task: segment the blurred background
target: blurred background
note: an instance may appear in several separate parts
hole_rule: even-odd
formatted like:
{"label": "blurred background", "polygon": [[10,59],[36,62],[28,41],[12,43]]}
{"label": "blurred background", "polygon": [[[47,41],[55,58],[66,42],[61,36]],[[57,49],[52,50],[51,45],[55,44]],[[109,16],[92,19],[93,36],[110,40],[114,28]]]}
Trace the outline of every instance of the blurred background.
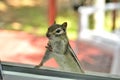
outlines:
{"label": "blurred background", "polygon": [[[120,35],[119,37],[120,31],[120,0],[0,0],[0,59],[3,61],[18,63],[30,64],[35,65],[39,64],[43,57],[45,52],[45,47],[46,45],[48,40],[45,35],[47,31],[47,28],[55,21],[60,24],[64,22],[68,22],[67,33],[68,37],[71,45],[80,61],[84,69],[84,70],[88,71],[99,72],[107,73],[116,74],[120,75],[120,68],[119,70],[120,64],[119,60],[120,58],[120,48],[119,50],[120,44]],[[45,63],[44,66],[52,67],[54,68],[58,68],[58,65],[54,59],[51,59]]]}

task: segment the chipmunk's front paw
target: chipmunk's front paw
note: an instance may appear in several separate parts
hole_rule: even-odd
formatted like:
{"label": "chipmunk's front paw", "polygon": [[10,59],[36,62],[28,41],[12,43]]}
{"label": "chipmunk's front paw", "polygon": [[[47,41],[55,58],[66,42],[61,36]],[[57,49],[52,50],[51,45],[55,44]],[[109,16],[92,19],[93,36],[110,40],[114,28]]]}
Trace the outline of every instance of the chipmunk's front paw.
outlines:
{"label": "chipmunk's front paw", "polygon": [[47,44],[46,48],[51,51],[53,51],[52,46],[49,44]]}
{"label": "chipmunk's front paw", "polygon": [[41,66],[37,65],[33,68],[39,68]]}
{"label": "chipmunk's front paw", "polygon": [[34,68],[38,68],[37,69],[41,67],[43,65],[42,61],[40,64],[35,66]]}

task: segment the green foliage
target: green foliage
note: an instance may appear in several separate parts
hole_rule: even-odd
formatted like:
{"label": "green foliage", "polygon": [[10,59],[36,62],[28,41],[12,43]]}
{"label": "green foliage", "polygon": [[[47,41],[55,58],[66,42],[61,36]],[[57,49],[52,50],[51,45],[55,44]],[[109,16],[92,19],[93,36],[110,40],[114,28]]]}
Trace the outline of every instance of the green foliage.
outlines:
{"label": "green foliage", "polygon": [[[44,7],[24,7],[16,8],[10,7],[10,10],[9,10],[4,14],[0,16],[4,16],[4,20],[3,20],[5,23],[4,27],[5,29],[14,30],[21,30],[26,32],[35,34],[41,36],[45,36],[46,31],[47,33],[48,23],[48,16],[47,9],[46,7],[42,8]],[[68,37],[71,39],[75,39],[77,38],[78,24],[78,14],[76,13],[71,9],[62,9],[60,12],[59,10],[56,20],[57,23],[62,24],[63,22],[67,22],[68,23],[67,34],[68,32]],[[111,31],[112,24],[112,20],[111,13],[109,10],[106,14],[105,19],[105,30],[107,31]],[[93,29],[94,29],[94,19],[92,14],[89,19],[90,27],[88,28]],[[117,26],[119,26],[119,23],[120,17],[117,17],[116,27]],[[17,25],[13,24],[16,23],[17,23]],[[119,11],[118,13],[120,13]]]}
{"label": "green foliage", "polygon": [[89,29],[92,29],[90,30],[94,29],[94,15],[90,15],[89,18],[89,26],[90,24]]}
{"label": "green foliage", "polygon": [[[20,8],[11,8],[11,10],[6,13],[10,14],[9,13],[13,16],[11,17],[10,15],[10,21],[6,20],[8,21],[5,21],[5,26],[4,24],[5,28],[4,26],[5,29],[16,30],[20,30],[25,31],[31,33],[33,33],[39,35],[44,35],[46,31],[45,31],[47,28],[48,27],[47,16],[45,9],[44,9],[40,7],[22,7]],[[20,24],[21,25],[20,28],[17,28],[12,25],[13,23],[17,23],[16,22]]]}
{"label": "green foliage", "polygon": [[[5,28],[5,29],[16,30],[21,30],[26,32],[35,34],[41,36],[45,36],[46,30],[47,32],[48,24],[48,16],[47,9],[40,7],[23,7],[19,8],[11,8],[11,10],[7,12],[9,13],[13,16],[10,18],[11,22],[10,20],[8,24],[8,21],[4,22],[6,23]],[[65,14],[64,10],[62,11],[57,15],[56,22],[59,23],[67,22],[68,23],[68,27],[67,29],[69,38],[74,39],[76,38],[77,30],[78,25],[77,27],[78,20],[77,22],[77,17],[74,12],[73,10],[67,10]],[[15,21],[16,22],[20,24],[21,26],[17,28],[12,25]]]}

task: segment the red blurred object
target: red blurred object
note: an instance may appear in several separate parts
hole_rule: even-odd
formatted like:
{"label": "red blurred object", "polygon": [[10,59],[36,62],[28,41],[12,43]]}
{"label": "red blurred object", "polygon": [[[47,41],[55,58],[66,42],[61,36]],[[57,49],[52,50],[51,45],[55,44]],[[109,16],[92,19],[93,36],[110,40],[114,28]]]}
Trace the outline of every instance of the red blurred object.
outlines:
{"label": "red blurred object", "polygon": [[54,23],[56,16],[56,0],[49,0],[49,8],[48,13],[49,21],[49,25],[52,25]]}

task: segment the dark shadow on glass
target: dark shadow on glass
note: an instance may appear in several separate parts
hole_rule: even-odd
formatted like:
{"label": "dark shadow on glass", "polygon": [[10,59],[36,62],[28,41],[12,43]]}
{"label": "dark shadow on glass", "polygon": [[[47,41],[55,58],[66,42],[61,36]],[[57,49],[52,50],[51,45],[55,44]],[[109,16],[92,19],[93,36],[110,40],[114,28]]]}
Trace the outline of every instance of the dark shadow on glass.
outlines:
{"label": "dark shadow on glass", "polygon": [[3,80],[2,71],[1,59],[0,61],[0,80]]}

